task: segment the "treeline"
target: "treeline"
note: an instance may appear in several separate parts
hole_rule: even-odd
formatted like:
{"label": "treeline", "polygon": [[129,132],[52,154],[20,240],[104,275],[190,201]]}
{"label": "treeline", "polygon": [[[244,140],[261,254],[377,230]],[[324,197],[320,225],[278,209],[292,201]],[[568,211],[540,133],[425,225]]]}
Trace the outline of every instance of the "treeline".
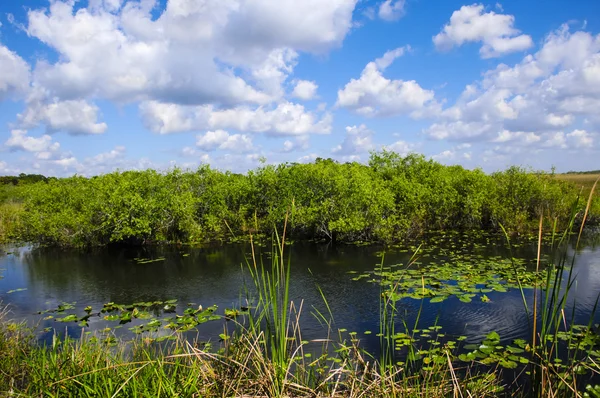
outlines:
{"label": "treeline", "polygon": [[589,171],[568,171],[564,174],[600,174],[600,170],[591,170]]}
{"label": "treeline", "polygon": [[596,174],[600,174],[600,170],[592,170],[588,171],[569,171],[564,174],[579,174],[583,175]]}
{"label": "treeline", "polygon": [[48,177],[38,174],[28,174],[22,173],[17,176],[0,176],[0,185],[10,185],[29,184],[37,182],[45,182],[51,179],[56,179],[53,177]]}
{"label": "treeline", "polygon": [[550,174],[529,172],[516,166],[490,175],[478,170],[467,170],[459,166],[445,166],[416,153],[403,157],[394,152],[372,153],[368,164],[338,162],[328,159],[318,159],[312,164],[283,164],[276,166],[264,166],[244,174],[217,171],[205,165],[194,171],[171,170],[163,173],[152,170],[116,172],[90,178],[78,176],[43,181],[19,186],[11,202],[20,202],[18,219],[5,229],[4,235],[25,241],[64,246],[94,246],[112,243],[193,242],[247,237],[251,234],[269,234],[276,228],[281,231],[289,210],[287,236],[292,239],[313,239],[346,242],[394,242],[431,230],[470,229],[496,230],[500,224],[512,231],[535,230],[540,214],[554,218],[568,217],[579,192],[570,183],[554,179]]}

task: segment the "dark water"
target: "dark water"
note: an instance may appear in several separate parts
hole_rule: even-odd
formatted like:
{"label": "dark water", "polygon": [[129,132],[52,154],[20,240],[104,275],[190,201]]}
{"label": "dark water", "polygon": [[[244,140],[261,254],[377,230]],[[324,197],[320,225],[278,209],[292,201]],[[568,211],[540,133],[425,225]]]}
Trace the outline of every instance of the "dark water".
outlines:
{"label": "dark water", "polygon": [[[250,257],[250,245],[237,244],[197,248],[105,249],[87,252],[27,248],[4,248],[6,252],[0,256],[0,266],[3,277],[0,281],[0,300],[11,307],[10,319],[24,319],[39,326],[41,339],[49,338],[50,332],[41,332],[44,327],[54,327],[75,336],[82,334],[76,323],[58,323],[53,320],[43,321],[37,311],[55,308],[62,302],[76,302],[75,309],[65,313],[83,314],[83,307],[91,305],[97,313],[105,302],[129,304],[134,302],[177,299],[179,310],[189,302],[206,306],[217,304],[222,315],[224,308],[239,307],[244,300],[244,285],[251,285],[245,266],[245,258]],[[377,284],[353,280],[348,271],[370,271],[381,263],[381,248],[306,244],[294,244],[286,249],[291,257],[291,299],[303,309],[302,330],[304,339],[323,338],[325,329],[311,312],[325,310],[318,287],[322,289],[333,314],[336,327],[358,332],[363,338],[363,347],[376,351],[380,292]],[[474,301],[465,304],[452,297],[441,303],[431,304],[426,300],[403,299],[399,304],[401,317],[412,326],[421,306],[420,327],[439,324],[447,334],[467,336],[470,342],[480,341],[488,332],[497,331],[504,340],[529,336],[528,321],[519,291],[512,290],[506,293],[494,292],[488,294],[491,302]],[[600,246],[591,239],[577,253],[573,252],[577,277],[573,298],[576,321],[586,324],[600,289]],[[469,249],[485,256],[509,256],[500,238]],[[200,325],[198,332],[200,339],[215,340],[227,322],[219,320]],[[410,252],[387,251],[383,260],[385,264],[407,263]],[[515,257],[534,259],[536,252],[536,243],[524,243],[514,250]],[[95,331],[108,325],[101,317],[91,317],[88,331]],[[165,256],[164,260],[140,265],[135,258],[155,258]],[[126,334],[134,322],[123,326],[118,332]],[[261,249],[267,263],[269,248]],[[533,291],[526,291],[526,299],[531,302]],[[430,261],[431,256],[424,256],[422,261]],[[372,335],[363,335],[363,331],[372,331]],[[442,244],[452,246],[451,240]],[[26,290],[7,293],[22,288]],[[431,253],[444,247],[436,247]]]}

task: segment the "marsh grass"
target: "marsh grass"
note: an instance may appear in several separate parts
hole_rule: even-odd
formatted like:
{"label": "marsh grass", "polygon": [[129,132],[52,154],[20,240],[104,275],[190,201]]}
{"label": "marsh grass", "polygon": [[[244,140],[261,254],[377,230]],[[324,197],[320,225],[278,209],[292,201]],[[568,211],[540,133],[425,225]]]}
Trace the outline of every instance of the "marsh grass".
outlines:
{"label": "marsh grass", "polygon": [[0,203],[0,243],[18,239],[18,233],[21,228],[21,216],[24,210],[23,205],[17,202],[9,201],[8,202]]}
{"label": "marsh grass", "polygon": [[[600,178],[595,176],[595,180],[587,193],[587,198],[578,231],[576,225],[578,203],[574,204],[567,228],[561,234],[556,227],[556,222],[552,223],[551,240],[551,254],[545,268],[545,282],[534,284],[533,303],[532,309],[528,307],[523,288],[519,280],[519,289],[523,299],[524,309],[532,320],[530,325],[531,335],[531,360],[529,366],[531,397],[590,397],[588,392],[582,392],[582,384],[589,391],[592,387],[583,382],[592,375],[600,374],[600,367],[597,361],[590,356],[590,346],[585,339],[597,335],[594,322],[600,296],[599,292],[587,325],[575,325],[575,302],[571,315],[566,311],[572,292],[576,288],[575,259],[594,198],[596,186]],[[537,275],[542,262],[542,244],[544,220],[540,215],[536,267]],[[574,251],[570,255],[568,247],[575,235]],[[504,231],[510,249],[510,239],[508,233]]]}
{"label": "marsh grass", "polygon": [[594,188],[597,182],[600,177],[600,173],[596,172],[586,173],[576,173],[556,174],[555,178],[559,180],[568,181],[577,187],[580,191],[580,196],[586,198],[592,193],[594,200],[590,205],[587,213],[589,221],[591,215],[596,220],[600,215],[600,197],[600,192]]}

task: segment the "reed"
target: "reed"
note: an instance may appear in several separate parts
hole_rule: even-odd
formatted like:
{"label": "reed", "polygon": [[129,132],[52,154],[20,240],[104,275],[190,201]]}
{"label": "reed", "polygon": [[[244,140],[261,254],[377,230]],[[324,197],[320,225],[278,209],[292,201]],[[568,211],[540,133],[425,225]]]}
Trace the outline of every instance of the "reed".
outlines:
{"label": "reed", "polygon": [[[577,214],[577,209],[581,208],[577,202],[573,206],[567,227],[561,234],[557,231],[555,219],[551,226],[551,252],[545,265],[545,280],[534,287],[532,308],[530,311],[520,280],[519,287],[524,305],[524,309],[532,320],[531,331],[531,361],[529,366],[531,397],[583,397],[580,375],[587,373],[600,374],[600,366],[590,355],[590,351],[574,340],[595,335],[594,322],[600,294],[597,296],[596,303],[583,330],[581,325],[575,325],[574,314],[575,303],[573,306],[573,313],[567,315],[566,308],[576,284],[575,259],[593,200],[599,177],[595,181],[589,192],[582,215]],[[537,272],[545,260],[542,256],[542,246],[544,218],[540,211],[536,265]],[[575,236],[574,249],[570,255],[569,246],[573,240]],[[576,222],[577,217],[581,217],[581,222],[576,232]],[[504,229],[505,237],[510,248],[510,237]]]}

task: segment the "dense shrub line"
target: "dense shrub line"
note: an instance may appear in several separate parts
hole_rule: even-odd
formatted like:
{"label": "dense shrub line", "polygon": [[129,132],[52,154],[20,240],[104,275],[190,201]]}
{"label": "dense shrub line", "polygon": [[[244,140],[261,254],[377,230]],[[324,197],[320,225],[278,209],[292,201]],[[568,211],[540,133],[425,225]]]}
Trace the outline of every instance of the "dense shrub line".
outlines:
{"label": "dense shrub line", "polygon": [[4,232],[22,240],[55,245],[73,246],[102,245],[112,243],[191,242],[247,236],[251,233],[267,233],[282,226],[287,209],[293,208],[287,232],[292,239],[323,239],[346,242],[369,241],[393,242],[431,230],[458,229],[495,229],[501,224],[510,230],[520,232],[536,228],[540,213],[550,218],[568,217],[578,193],[570,183],[558,180],[549,174],[532,172],[516,167],[490,174],[457,166],[446,166],[416,154],[405,156],[385,151],[372,154],[368,164],[336,162],[330,159],[317,159],[314,163],[269,165],[241,174],[217,171],[205,165],[194,171],[171,170],[163,173],[152,170],[116,172],[90,178],[77,176],[19,185],[12,195],[21,201],[19,220],[11,223],[17,230]]}

